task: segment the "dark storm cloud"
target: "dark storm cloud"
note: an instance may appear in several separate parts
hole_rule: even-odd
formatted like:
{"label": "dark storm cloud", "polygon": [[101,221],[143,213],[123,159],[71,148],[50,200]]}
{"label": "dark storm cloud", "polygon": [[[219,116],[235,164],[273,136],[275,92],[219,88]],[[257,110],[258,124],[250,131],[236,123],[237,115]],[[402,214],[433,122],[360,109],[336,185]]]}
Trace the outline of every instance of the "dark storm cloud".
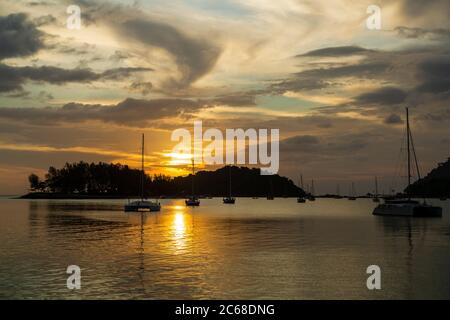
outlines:
{"label": "dark storm cloud", "polygon": [[14,67],[3,64],[0,64],[0,92],[4,92],[17,90],[21,90],[23,85],[27,80],[37,81],[41,81],[53,84],[60,85],[70,82],[83,82],[88,83],[97,80],[119,80],[123,78],[128,77],[133,73],[139,72],[152,71],[150,68],[118,68],[107,70],[101,73],[97,73],[88,68],[65,69],[51,66],[31,67]]}
{"label": "dark storm cloud", "polygon": [[299,55],[296,56],[298,57],[335,57],[351,55],[372,52],[372,50],[370,50],[357,46],[342,46],[338,47],[329,47],[315,50],[307,52],[307,53]]}
{"label": "dark storm cloud", "polygon": [[360,95],[356,98],[356,102],[364,104],[374,104],[391,105],[398,104],[404,102],[407,96],[406,92],[400,89],[392,87],[385,87],[372,92],[365,93]]}
{"label": "dark storm cloud", "polygon": [[43,33],[37,29],[35,25],[27,19],[26,15],[22,13],[12,14],[6,16],[0,16],[0,60],[5,58],[27,56],[34,54],[40,49],[44,47],[42,40]]}
{"label": "dark storm cloud", "polygon": [[44,124],[49,123],[58,124],[58,122],[81,122],[94,120],[132,126],[137,125],[145,125],[148,121],[170,117],[182,116],[189,117],[192,113],[205,106],[202,102],[184,99],[163,99],[145,100],[129,98],[115,105],[98,105],[74,103],[69,103],[59,108],[0,108],[0,118],[21,121],[26,121],[35,124]]}

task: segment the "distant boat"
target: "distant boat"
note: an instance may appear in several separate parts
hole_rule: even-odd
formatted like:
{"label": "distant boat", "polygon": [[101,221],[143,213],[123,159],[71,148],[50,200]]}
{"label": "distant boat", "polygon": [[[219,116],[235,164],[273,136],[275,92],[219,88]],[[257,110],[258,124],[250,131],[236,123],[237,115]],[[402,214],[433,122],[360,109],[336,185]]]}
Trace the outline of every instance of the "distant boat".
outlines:
{"label": "distant boat", "polygon": [[[305,203],[306,201],[306,200],[302,195],[297,198],[297,203]],[[304,190],[303,181],[303,177],[304,176],[300,175],[300,186],[302,190]]]}
{"label": "distant boat", "polygon": [[229,166],[229,193],[228,197],[224,197],[223,199],[223,203],[226,204],[235,204],[235,199],[236,198],[232,197],[231,186],[231,166]]}
{"label": "distant boat", "polygon": [[[391,216],[427,217],[442,217],[442,208],[440,207],[429,205],[425,201],[421,202],[411,199],[409,196],[408,199],[386,199],[384,203],[377,206],[373,212],[374,215]],[[411,149],[414,157],[417,174],[420,180],[420,173],[410,127],[409,118],[409,109],[406,107],[406,125],[407,147],[408,188],[411,184]]]}
{"label": "distant boat", "polygon": [[144,149],[145,141],[144,134],[142,134],[142,146],[141,159],[142,157],[141,164],[141,183],[140,187],[141,199],[136,201],[129,202],[124,205],[124,211],[127,212],[148,211],[153,212],[160,211],[161,207],[160,203],[156,201],[146,200],[144,198],[144,183],[145,179],[144,164]]}
{"label": "distant boat", "polygon": [[373,200],[373,202],[377,202],[376,203],[380,202],[380,200],[378,196],[378,184],[377,177],[375,177],[375,192]]}
{"label": "distant boat", "polygon": [[352,181],[351,187],[351,191],[349,197],[348,195],[348,200],[349,200],[353,201],[357,199],[356,196],[355,187],[353,182]]}
{"label": "distant boat", "polygon": [[440,199],[441,201],[445,201],[448,199],[445,197],[441,197]]}
{"label": "distant boat", "polygon": [[192,192],[191,196],[187,199],[185,201],[185,205],[188,206],[199,206],[200,204],[200,200],[195,195],[194,181],[195,177],[195,171],[194,160],[192,157]]}

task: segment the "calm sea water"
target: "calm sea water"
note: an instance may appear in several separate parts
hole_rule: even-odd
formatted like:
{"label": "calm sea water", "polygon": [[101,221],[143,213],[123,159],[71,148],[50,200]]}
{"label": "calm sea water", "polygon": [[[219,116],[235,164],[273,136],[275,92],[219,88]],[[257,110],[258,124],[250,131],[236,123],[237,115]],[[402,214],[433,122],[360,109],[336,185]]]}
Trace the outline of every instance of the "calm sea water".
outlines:
{"label": "calm sea water", "polygon": [[[355,201],[322,199],[304,204],[297,204],[295,199],[239,199],[235,205],[223,205],[220,199],[203,200],[199,208],[185,208],[183,200],[162,200],[163,208],[160,213],[122,213],[123,200],[92,201],[37,201],[0,199],[0,299],[91,299],[95,298],[120,299],[319,299],[372,299],[389,298],[414,299],[450,298],[450,203],[434,201],[445,209],[442,219],[399,218],[377,217],[371,215],[374,205],[368,198]],[[380,265],[382,272],[382,291],[369,291],[366,287],[366,268],[373,264]],[[81,266],[81,290],[70,290],[66,288],[67,265]]]}

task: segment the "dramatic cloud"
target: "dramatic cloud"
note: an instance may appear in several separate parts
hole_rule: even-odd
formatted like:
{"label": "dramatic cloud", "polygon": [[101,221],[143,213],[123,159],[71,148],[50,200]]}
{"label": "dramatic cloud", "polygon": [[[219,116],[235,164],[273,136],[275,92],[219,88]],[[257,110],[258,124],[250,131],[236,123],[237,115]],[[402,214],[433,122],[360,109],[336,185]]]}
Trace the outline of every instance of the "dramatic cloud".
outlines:
{"label": "dramatic cloud", "polygon": [[372,92],[362,94],[357,97],[356,100],[358,103],[369,104],[376,104],[389,105],[398,104],[404,102],[407,95],[403,90],[397,88],[389,87],[385,87],[387,88],[382,88]]}
{"label": "dramatic cloud", "polygon": [[0,92],[4,92],[17,90],[21,90],[24,83],[28,80],[37,81],[41,81],[53,84],[60,85],[70,82],[83,82],[87,83],[98,80],[121,80],[124,78],[128,77],[133,73],[140,72],[153,71],[149,68],[119,68],[107,70],[101,73],[96,73],[90,69],[85,68],[69,69],[65,69],[51,66],[31,67],[13,67],[0,63]]}
{"label": "dramatic cloud", "polygon": [[356,152],[366,147],[368,143],[369,135],[357,134],[344,134],[340,136],[324,137],[320,137],[309,135],[296,136],[285,139],[280,142],[280,152],[283,151],[292,153],[292,152],[313,154],[326,156],[326,157],[342,155],[348,155],[349,153]]}
{"label": "dramatic cloud", "polygon": [[11,14],[7,16],[0,16],[0,60],[6,58],[32,55],[45,46],[42,41],[43,33],[39,31],[33,23],[27,20],[27,16],[22,13],[18,14]]}
{"label": "dramatic cloud", "polygon": [[70,122],[70,123],[94,120],[113,123],[121,125],[138,126],[145,125],[148,121],[171,117],[188,116],[200,108],[205,106],[202,102],[184,99],[165,99],[143,100],[129,98],[115,105],[97,105],[73,103],[69,103],[60,108],[0,108],[0,118],[46,124],[47,123]]}
{"label": "dramatic cloud", "polygon": [[340,47],[329,47],[321,49],[310,51],[304,54],[299,55],[296,57],[335,57],[352,55],[365,53],[373,51],[361,47],[355,46],[342,46]]}
{"label": "dramatic cloud", "polygon": [[426,60],[419,64],[419,71],[418,78],[422,80],[422,84],[417,88],[419,92],[420,91],[434,93],[441,93],[446,92],[450,90],[450,58],[447,56],[438,56]]}
{"label": "dramatic cloud", "polygon": [[222,95],[215,98],[211,101],[215,104],[220,104],[239,107],[240,106],[252,106],[256,105],[256,103],[255,99],[256,99],[255,95],[254,95],[250,93],[237,93],[239,94]]}
{"label": "dramatic cloud", "polygon": [[445,39],[450,40],[450,30],[441,28],[435,29],[412,28],[401,26],[395,28],[395,30],[399,36],[410,39],[416,39],[420,38],[434,40],[441,40]]}
{"label": "dramatic cloud", "polygon": [[204,39],[195,39],[185,34],[174,27],[163,23],[140,19],[131,19],[120,24],[114,25],[115,30],[127,41],[133,40],[138,41],[140,45],[144,45],[162,48],[172,56],[177,64],[179,72],[181,73],[181,79],[177,79],[173,77],[170,81],[171,85],[184,87],[191,84],[210,71],[215,64],[221,51],[219,48]]}
{"label": "dramatic cloud", "polygon": [[275,83],[270,86],[271,89],[278,93],[283,93],[287,91],[298,91],[319,89],[328,87],[333,84],[330,80],[347,77],[352,77],[364,79],[372,79],[386,71],[389,68],[390,64],[386,62],[375,62],[371,63],[364,63],[344,66],[336,67],[312,69],[296,73],[293,77]]}
{"label": "dramatic cloud", "polygon": [[400,116],[396,114],[391,114],[385,118],[384,123],[389,124],[398,124],[402,123],[402,120]]}
{"label": "dramatic cloud", "polygon": [[[67,3],[81,6],[82,30],[69,30],[63,27],[67,16],[59,2],[33,1],[1,1],[0,34],[0,125],[2,150],[0,156],[11,168],[17,163],[33,167],[33,156],[15,153],[28,148],[36,153],[49,152],[38,165],[41,169],[67,158],[65,152],[106,146],[118,154],[137,151],[139,141],[138,132],[146,131],[157,163],[171,147],[170,130],[181,127],[191,127],[193,119],[201,119],[205,128],[280,128],[280,173],[293,176],[300,171],[316,178],[320,187],[324,178],[334,190],[337,180],[366,180],[373,188],[373,176],[385,174],[393,166],[403,132],[404,106],[411,106],[411,120],[422,165],[427,169],[448,156],[448,148],[435,148],[436,142],[449,135],[450,105],[450,2],[446,0],[380,0],[383,29],[375,31],[365,28],[367,4],[346,0],[337,0],[331,7],[329,1],[251,1],[243,5],[230,0],[223,6],[210,6],[201,1],[131,1],[76,0]],[[59,158],[51,157],[54,148],[58,149]],[[0,181],[17,180],[8,178],[0,173]]]}

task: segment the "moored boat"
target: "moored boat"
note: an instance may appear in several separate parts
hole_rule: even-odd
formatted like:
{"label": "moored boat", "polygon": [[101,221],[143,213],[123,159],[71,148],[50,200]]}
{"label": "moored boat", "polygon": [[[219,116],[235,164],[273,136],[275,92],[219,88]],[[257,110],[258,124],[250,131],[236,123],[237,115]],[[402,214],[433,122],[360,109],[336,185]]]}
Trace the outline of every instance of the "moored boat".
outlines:
{"label": "moored boat", "polygon": [[142,139],[141,162],[141,175],[140,192],[141,200],[131,201],[124,205],[124,211],[127,212],[150,211],[150,212],[161,211],[161,204],[157,201],[147,200],[145,199],[144,184],[145,179],[144,162],[144,154],[145,138],[143,133],[142,135]]}
{"label": "moored boat", "polygon": [[[384,203],[378,205],[373,211],[373,215],[388,216],[397,216],[420,217],[442,217],[442,208],[440,207],[427,204],[425,200],[421,202],[412,199],[409,197],[406,199],[398,199],[394,198],[386,199]],[[407,168],[408,188],[411,184],[412,173],[411,166],[411,153],[414,157],[415,163],[418,178],[420,179],[420,172],[410,128],[409,117],[409,109],[406,107],[406,126],[407,148]]]}

